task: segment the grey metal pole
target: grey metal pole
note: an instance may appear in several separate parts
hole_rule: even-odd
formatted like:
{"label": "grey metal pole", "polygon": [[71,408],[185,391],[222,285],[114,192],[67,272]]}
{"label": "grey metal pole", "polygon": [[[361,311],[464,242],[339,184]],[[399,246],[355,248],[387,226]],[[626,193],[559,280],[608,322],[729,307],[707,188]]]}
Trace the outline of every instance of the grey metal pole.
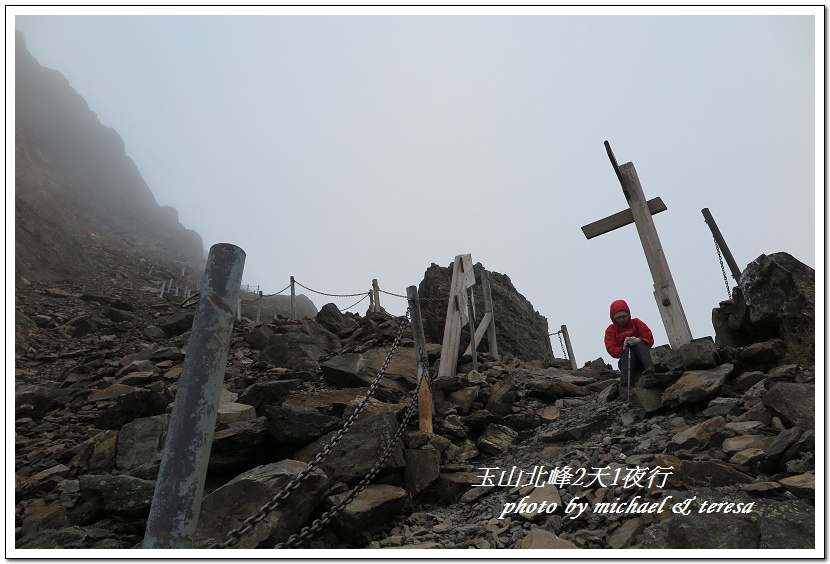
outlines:
{"label": "grey metal pole", "polygon": [[208,258],[201,291],[170,421],[143,544],[144,549],[186,548],[197,527],[209,457],[217,415],[234,317],[234,307],[238,299],[245,258],[245,252],[237,246],[222,243],[211,247]]}
{"label": "grey metal pole", "polygon": [[730,268],[733,277],[738,284],[740,282],[741,272],[722,235],[708,208],[705,208],[701,210],[705,220],[710,229],[715,240],[721,250],[726,261]]}

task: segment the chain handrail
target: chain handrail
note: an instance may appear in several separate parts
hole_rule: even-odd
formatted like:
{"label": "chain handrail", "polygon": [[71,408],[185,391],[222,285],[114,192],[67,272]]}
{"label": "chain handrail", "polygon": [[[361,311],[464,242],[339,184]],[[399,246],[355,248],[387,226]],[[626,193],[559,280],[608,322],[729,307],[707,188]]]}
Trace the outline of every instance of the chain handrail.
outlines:
{"label": "chain handrail", "polygon": [[384,376],[393,355],[400,341],[410,315],[411,305],[407,310],[404,320],[401,324],[399,331],[381,368],[365,395],[354,411],[340,429],[309,464],[279,492],[273,496],[270,502],[260,507],[257,513],[244,520],[241,527],[232,530],[227,533],[223,542],[213,544],[208,548],[225,548],[237,544],[243,535],[248,533],[283,501],[289,497],[292,491],[296,489],[325,459],[361,413],[379,385]]}
{"label": "chain handrail", "polygon": [[341,511],[357,497],[374,478],[386,462],[392,451],[409,422],[417,405],[419,396],[418,391],[419,386],[413,391],[413,396],[406,410],[403,418],[395,434],[387,446],[381,457],[358,484],[353,488],[348,496],[299,532],[291,536],[283,542],[275,545],[275,549],[289,548],[299,544],[317,532],[324,526],[329,523],[334,516]]}
{"label": "chain handrail", "polygon": [[397,294],[379,289],[378,288],[379,293],[381,293],[397,297],[401,298],[408,299],[407,296],[403,295]]}
{"label": "chain handrail", "polygon": [[330,297],[354,297],[359,296],[364,294],[365,292],[358,293],[352,294],[331,294],[317,291],[307,287],[295,280],[294,279],[294,283],[303,288],[311,292]]}
{"label": "chain handrail", "polygon": [[731,301],[732,296],[728,279],[725,269],[721,252],[718,242],[715,239],[715,245],[724,279],[724,280],[729,298]]}
{"label": "chain handrail", "polygon": [[359,301],[345,308],[339,310],[341,313],[357,305],[369,297],[370,294],[367,292]]}

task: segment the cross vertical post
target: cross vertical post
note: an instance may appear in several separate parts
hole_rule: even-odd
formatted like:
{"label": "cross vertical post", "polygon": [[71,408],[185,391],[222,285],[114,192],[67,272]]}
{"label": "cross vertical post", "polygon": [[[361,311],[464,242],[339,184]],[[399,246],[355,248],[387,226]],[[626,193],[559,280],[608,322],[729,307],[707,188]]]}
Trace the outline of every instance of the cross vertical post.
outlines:
{"label": "cross vertical post", "polygon": [[605,146],[629,205],[630,214],[617,214],[581,228],[588,238],[602,234],[633,222],[636,226],[654,284],[654,296],[671,346],[675,347],[691,342],[692,336],[669,267],[652,218],[652,214],[666,209],[663,203],[657,211],[652,211],[653,203],[646,200],[636,170],[631,162],[619,166],[609,144],[605,140]]}

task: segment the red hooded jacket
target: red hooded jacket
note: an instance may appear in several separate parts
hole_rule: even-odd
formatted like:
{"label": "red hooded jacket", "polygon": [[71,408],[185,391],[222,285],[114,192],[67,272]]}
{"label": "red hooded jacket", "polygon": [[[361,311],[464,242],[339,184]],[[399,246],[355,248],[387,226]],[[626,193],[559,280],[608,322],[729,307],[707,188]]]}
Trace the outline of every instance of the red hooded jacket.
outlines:
{"label": "red hooded jacket", "polygon": [[[611,356],[615,358],[620,358],[623,351],[623,344],[626,337],[637,337],[650,347],[654,345],[654,339],[651,331],[647,325],[637,318],[631,318],[628,306],[624,300],[615,300],[610,307],[610,316],[613,323],[606,329],[604,340],[606,349]],[[614,320],[614,315],[621,311],[626,311],[629,315],[629,322],[624,326],[619,326]]]}

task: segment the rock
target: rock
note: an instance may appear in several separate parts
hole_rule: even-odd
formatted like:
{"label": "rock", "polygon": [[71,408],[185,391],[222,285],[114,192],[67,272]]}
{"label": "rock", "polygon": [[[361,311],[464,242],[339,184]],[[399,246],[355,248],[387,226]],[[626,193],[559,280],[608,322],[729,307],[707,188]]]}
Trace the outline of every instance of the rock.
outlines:
{"label": "rock", "polygon": [[815,500],[815,475],[812,473],[805,473],[803,474],[779,479],[778,482],[782,484],[786,489],[801,498],[809,500]]}
{"label": "rock", "polygon": [[709,442],[712,436],[724,429],[726,422],[722,416],[716,416],[675,435],[671,442],[681,448],[688,448],[698,446],[706,446]]}
{"label": "rock", "polygon": [[673,474],[668,479],[668,483],[676,487],[682,485],[689,487],[722,487],[753,482],[752,476],[739,471],[729,464],[716,460],[704,460],[698,461],[682,460],[670,455],[656,454],[654,458],[655,463],[664,468],[673,467]]}
{"label": "rock", "polygon": [[615,529],[607,538],[607,542],[610,547],[614,549],[619,549],[628,548],[635,540],[636,534],[640,528],[640,520],[636,518],[634,519],[626,519],[619,528]]}
{"label": "rock", "polygon": [[[320,466],[332,482],[351,482],[364,477],[380,457],[389,444],[393,451],[380,471],[380,475],[395,469],[404,469],[405,463],[401,442],[393,443],[392,440],[399,425],[394,415],[390,413],[383,413],[355,422]],[[334,433],[332,432],[302,448],[294,454],[297,460],[309,462],[317,455],[330,440]]]}
{"label": "rock", "polygon": [[303,382],[301,379],[288,379],[286,380],[275,380],[264,382],[258,382],[253,384],[244,390],[238,397],[238,403],[249,405],[258,410],[267,405],[277,403],[287,397],[290,391],[299,388]]}
{"label": "rock", "polygon": [[[510,355],[523,360],[541,360],[553,358],[547,319],[534,310],[533,306],[514,287],[508,276],[489,270],[489,274],[499,355]],[[433,263],[426,271],[418,289],[426,341],[437,343],[442,343],[453,264],[445,268]],[[473,270],[478,284],[472,287],[476,306],[475,327],[479,325],[484,314],[481,273],[484,268],[480,263],[476,263]],[[463,327],[461,342],[469,344],[469,328]],[[487,351],[487,339],[483,339],[478,349],[479,353]]]}
{"label": "rock", "polygon": [[774,326],[779,329],[782,323],[787,323],[793,326],[808,326],[812,324],[815,306],[815,273],[813,269],[802,263],[787,253],[781,252],[768,255],[761,255],[749,264],[741,274],[740,287],[750,311],[750,320],[757,326]]}
{"label": "rock", "polygon": [[744,348],[740,353],[738,357],[740,361],[750,365],[758,364],[771,363],[776,361],[783,356],[785,349],[784,342],[778,339],[774,339],[770,341],[755,343]]}
{"label": "rock", "polygon": [[128,423],[122,427],[118,436],[118,449],[115,461],[118,468],[125,471],[139,466],[152,460],[162,452],[168,424],[170,416],[167,414],[144,418],[140,418]]}
{"label": "rock", "polygon": [[[391,485],[381,484],[369,484],[343,510],[334,516],[332,523],[342,540],[351,540],[357,537],[364,531],[378,525],[387,523],[401,512],[408,497],[407,491]],[[332,506],[336,506],[348,497],[348,492],[330,497],[328,501]]]}
{"label": "rock", "polygon": [[517,432],[505,426],[492,423],[487,428],[483,435],[479,438],[476,444],[478,448],[482,451],[492,455],[500,455],[507,449],[518,436]]}
{"label": "rock", "polygon": [[577,549],[578,547],[569,541],[561,539],[553,533],[539,528],[535,528],[530,530],[524,537],[521,542],[521,549]]}
{"label": "rock", "polygon": [[758,435],[742,435],[725,439],[721,448],[725,454],[734,454],[749,449],[764,451],[770,446],[774,439],[773,437],[766,437]]}
{"label": "rock", "polygon": [[[128,423],[138,418],[159,415],[164,413],[169,402],[162,394],[145,389],[137,389],[115,384],[102,391],[104,397],[93,394],[89,399],[90,401],[115,400],[111,405],[99,408],[99,413],[95,425],[101,429],[119,429]],[[94,396],[98,400],[92,400]]]}
{"label": "rock", "polygon": [[256,419],[256,411],[252,406],[233,402],[234,403],[220,403],[217,417],[218,421],[228,424]]}
{"label": "rock", "polygon": [[343,314],[336,305],[332,303],[328,303],[323,306],[317,314],[315,318],[317,322],[329,331],[335,334],[351,329],[353,331],[360,326],[352,318]]}
{"label": "rock", "polygon": [[441,454],[439,450],[405,449],[404,454],[406,467],[405,472],[405,479],[406,489],[413,497],[425,491],[433,482],[435,482],[440,474],[440,466]]}
{"label": "rock", "polygon": [[513,405],[517,398],[517,388],[513,381],[513,377],[508,377],[492,386],[489,399],[486,404],[486,410],[497,417],[504,417],[512,412]]}
{"label": "rock", "polygon": [[268,345],[268,341],[274,334],[273,330],[266,325],[261,325],[255,328],[244,336],[244,340],[251,345],[254,350],[262,350]]}
{"label": "rock", "polygon": [[699,369],[709,369],[717,366],[717,351],[714,341],[711,336],[702,338],[694,339],[690,342],[679,346],[679,353],[683,366],[686,370]]}
{"label": "rock", "polygon": [[[197,531],[191,548],[205,548],[215,543],[224,541],[226,533],[239,527],[244,520],[257,513],[262,506],[306,468],[307,464],[293,460],[285,460],[260,466],[243,473],[205,497],[202,502]],[[273,548],[276,543],[284,541],[299,529],[325,495],[330,480],[317,468],[295,490],[247,534],[232,548]]]}
{"label": "rock", "polygon": [[179,310],[172,315],[159,319],[155,325],[159,327],[164,332],[165,336],[170,337],[180,335],[191,329],[195,316],[195,312],[188,310]]}
{"label": "rock", "polygon": [[[702,490],[697,493],[690,515],[673,515],[645,529],[644,540],[638,547],[645,549],[657,548],[680,549],[760,549],[774,546],[778,548],[811,548],[815,546],[814,516],[812,508],[797,500],[757,500],[742,492],[726,494],[712,490]],[[750,513],[699,513],[700,500],[725,503],[729,502],[746,504],[753,503]],[[689,499],[693,496],[674,492],[678,499]]]}
{"label": "rock", "polygon": [[763,404],[778,413],[789,426],[797,426],[803,430],[815,430],[815,386],[811,384],[805,384],[781,382],[770,388],[762,398]]}
{"label": "rock", "polygon": [[128,475],[85,474],[78,477],[82,496],[94,495],[99,501],[102,512],[146,517],[149,513],[155,489],[155,481],[144,480]]}
{"label": "rock", "polygon": [[557,378],[546,378],[544,379],[534,379],[527,382],[526,386],[529,394],[550,401],[554,401],[561,398],[572,397],[581,397],[590,395],[591,391],[582,386],[577,385]]}
{"label": "rock", "polygon": [[473,403],[478,396],[480,388],[476,386],[474,387],[469,387],[449,393],[448,397],[449,401],[457,405],[461,408],[461,413],[465,414],[469,412]]}
{"label": "rock", "polygon": [[279,443],[290,445],[304,445],[319,438],[330,431],[338,429],[344,423],[339,418],[324,414],[311,407],[284,406],[266,406],[265,411],[265,428]]}
{"label": "rock", "polygon": [[666,389],[661,396],[662,402],[676,405],[681,404],[693,403],[710,399],[716,395],[718,390],[732,373],[734,369],[734,365],[727,363],[714,369],[701,371],[700,370],[686,371],[675,384]]}
{"label": "rock", "polygon": [[284,457],[290,450],[284,445],[277,442],[266,430],[265,417],[229,423],[226,428],[214,432],[208,469],[208,473],[219,473],[223,475],[236,474],[257,465],[267,464],[277,458]]}
{"label": "rock", "polygon": [[74,456],[70,463],[74,475],[85,474],[109,473],[117,463],[117,446],[119,442],[119,432],[112,430],[106,430],[100,432],[75,448],[78,453]]}

